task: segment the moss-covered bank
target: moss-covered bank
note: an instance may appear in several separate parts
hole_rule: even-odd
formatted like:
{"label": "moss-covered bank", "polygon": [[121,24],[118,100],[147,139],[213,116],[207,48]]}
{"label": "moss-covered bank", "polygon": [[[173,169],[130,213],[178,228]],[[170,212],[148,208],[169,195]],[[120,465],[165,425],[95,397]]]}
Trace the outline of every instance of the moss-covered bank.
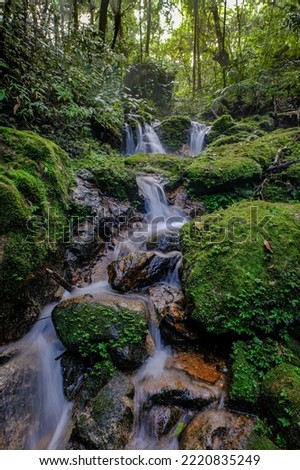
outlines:
{"label": "moss-covered bank", "polygon": [[181,235],[184,261],[183,272],[183,285],[190,307],[191,317],[202,325],[210,332],[238,334],[271,333],[275,335],[282,333],[284,328],[299,317],[300,287],[300,266],[294,261],[300,258],[299,236],[300,232],[299,204],[274,204],[261,201],[241,203],[224,210],[191,222],[184,227]]}
{"label": "moss-covered bank", "polygon": [[52,142],[32,132],[0,127],[0,146],[1,150],[0,167],[0,202],[1,206],[0,247],[0,279],[1,283],[0,304],[1,327],[0,342],[4,340],[11,340],[22,335],[38,313],[38,309],[32,308],[33,303],[29,298],[28,287],[34,283],[37,270],[42,264],[49,252],[53,251],[61,235],[68,208],[68,193],[72,178],[69,158],[65,152]]}

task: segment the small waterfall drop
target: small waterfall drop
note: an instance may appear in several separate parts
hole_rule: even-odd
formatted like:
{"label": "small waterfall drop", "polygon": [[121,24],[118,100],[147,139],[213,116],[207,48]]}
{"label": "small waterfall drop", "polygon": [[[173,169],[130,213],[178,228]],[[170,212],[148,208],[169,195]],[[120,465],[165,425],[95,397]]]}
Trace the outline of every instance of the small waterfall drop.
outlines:
{"label": "small waterfall drop", "polygon": [[142,153],[165,154],[166,152],[154,128],[151,124],[147,123],[143,124],[137,123],[134,131],[131,125],[127,123],[125,126],[125,139],[126,155],[131,155],[137,153]]}
{"label": "small waterfall drop", "polygon": [[205,136],[208,130],[207,126],[203,124],[196,122],[192,121],[191,126],[189,138],[189,144],[191,155],[192,156],[198,155],[199,154],[203,151],[205,142]]}
{"label": "small waterfall drop", "polygon": [[11,400],[4,405],[4,410],[8,424],[13,418],[17,430],[20,425],[20,429],[17,433],[18,448],[33,449],[64,449],[71,431],[71,419],[72,403],[67,400],[64,395],[60,361],[57,359],[65,349],[57,337],[51,319],[51,313],[56,304],[52,302],[43,309],[39,318],[29,333],[16,343],[1,348],[1,352],[5,354],[6,351],[15,350],[16,354],[5,364],[4,371],[13,381],[17,379],[17,388],[13,391],[16,395],[14,401]]}
{"label": "small waterfall drop", "polygon": [[133,132],[132,127],[130,124],[126,123],[125,126],[125,137],[126,151],[125,149],[126,155],[130,155],[134,153],[135,151],[135,145]]}

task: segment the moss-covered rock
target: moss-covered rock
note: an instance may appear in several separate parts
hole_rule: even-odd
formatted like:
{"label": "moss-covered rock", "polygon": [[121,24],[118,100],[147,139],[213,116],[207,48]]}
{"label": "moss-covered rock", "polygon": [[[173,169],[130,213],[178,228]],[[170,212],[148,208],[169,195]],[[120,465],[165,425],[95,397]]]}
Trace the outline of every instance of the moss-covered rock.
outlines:
{"label": "moss-covered rock", "polygon": [[147,333],[147,322],[144,311],[138,310],[131,310],[123,305],[121,300],[115,305],[111,302],[105,304],[101,299],[85,298],[76,298],[60,303],[53,311],[53,321],[58,335],[68,351],[88,359],[93,363],[110,358],[116,366],[122,369],[133,369],[141,365],[146,356],[145,345],[145,340]]}
{"label": "moss-covered rock", "polygon": [[286,442],[288,449],[300,449],[300,423],[299,419],[300,413],[300,368],[289,364],[282,364],[267,373],[263,385],[262,392],[264,408],[271,423],[276,431],[280,433]]}
{"label": "moss-covered rock", "polygon": [[260,201],[241,203],[219,212],[195,220],[184,226],[181,232],[181,238],[183,250],[183,286],[189,306],[191,317],[212,333],[246,333],[261,332],[269,334],[278,334],[299,317],[300,281],[300,266],[294,261],[300,258],[299,234],[300,234],[299,204],[273,204]]}
{"label": "moss-covered rock", "polygon": [[90,401],[88,407],[76,417],[75,427],[73,433],[72,440],[77,441],[88,449],[115,450],[124,449],[129,440],[132,429],[133,421],[133,404],[134,386],[129,376],[117,372],[109,383],[102,388],[94,399]]}
{"label": "moss-covered rock", "polygon": [[226,114],[224,114],[219,118],[215,120],[211,128],[211,129],[208,140],[210,142],[214,141],[216,138],[223,134],[235,125],[235,121],[230,115]]}
{"label": "moss-covered rock", "polygon": [[186,170],[187,180],[189,189],[198,194],[209,194],[232,190],[237,187],[260,180],[262,174],[262,170],[260,165],[250,158],[241,156],[237,158],[233,155],[224,157],[221,154],[214,156],[209,152],[205,151],[202,157],[196,159]]}
{"label": "moss-covered rock", "polygon": [[229,395],[230,401],[230,406],[236,409],[243,410],[243,409],[252,410],[256,408],[260,392],[258,375],[256,368],[247,359],[245,352],[245,343],[241,341],[237,341],[234,346],[232,356],[232,365],[231,369],[232,373],[232,378]]}
{"label": "moss-covered rock", "polygon": [[[33,303],[29,298],[26,289],[33,283],[37,269],[41,266],[48,253],[53,251],[59,239],[66,217],[68,206],[68,193],[72,177],[69,158],[65,152],[52,142],[32,132],[22,131],[4,127],[0,127],[0,189],[1,223],[0,232],[1,236],[0,263],[1,270],[0,277],[1,282],[0,303],[1,331],[0,340],[12,340],[24,333],[36,316],[39,308],[30,308]],[[24,313],[29,307],[30,313],[25,315]]]}
{"label": "moss-covered rock", "polygon": [[160,124],[158,128],[158,132],[161,139],[167,151],[172,153],[178,151],[183,145],[187,143],[190,129],[191,125],[191,121],[189,118],[182,116],[171,116],[171,117],[164,119]]}
{"label": "moss-covered rock", "polygon": [[25,224],[31,213],[29,205],[26,202],[22,195],[10,180],[6,177],[0,176],[0,193],[1,215],[1,220],[0,233],[4,233],[12,229],[21,227]]}
{"label": "moss-covered rock", "polygon": [[158,173],[164,176],[168,179],[168,187],[171,188],[178,186],[183,181],[186,169],[193,161],[193,157],[177,158],[179,157],[174,155],[146,154],[135,154],[125,160],[126,169],[131,169],[136,173]]}

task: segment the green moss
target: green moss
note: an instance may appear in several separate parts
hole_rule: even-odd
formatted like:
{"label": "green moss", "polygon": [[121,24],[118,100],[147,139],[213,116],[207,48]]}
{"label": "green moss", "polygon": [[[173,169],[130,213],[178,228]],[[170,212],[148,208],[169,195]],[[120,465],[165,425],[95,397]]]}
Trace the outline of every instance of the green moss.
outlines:
{"label": "green moss", "polygon": [[275,431],[278,431],[286,441],[288,449],[300,449],[300,423],[299,419],[300,413],[300,368],[290,364],[282,364],[267,373],[262,388],[263,401],[266,412],[270,422],[273,426]]}
{"label": "green moss", "polygon": [[[144,343],[147,332],[147,322],[144,316],[141,312],[134,312],[124,308],[120,308],[101,305],[92,299],[84,299],[83,303],[80,298],[60,304],[53,312],[53,320],[58,335],[65,346],[71,352],[77,354],[84,358],[88,358],[94,362],[103,359],[107,360],[120,348],[132,346],[136,347],[143,354],[142,346]],[[140,359],[136,357],[137,361]]]}
{"label": "green moss", "polygon": [[158,132],[161,139],[165,147],[168,152],[175,152],[180,149],[181,146],[187,143],[189,133],[191,125],[191,121],[189,118],[182,116],[173,116],[163,120],[160,124],[158,128]]}
{"label": "green moss", "polygon": [[18,190],[11,182],[8,178],[2,177],[0,175],[0,196],[1,214],[1,218],[0,233],[4,233],[9,230],[15,228],[22,227],[26,222],[31,212],[29,207],[26,203],[20,192]]}
{"label": "green moss", "polygon": [[[300,232],[300,221],[298,216],[300,205],[274,204],[258,201],[254,202],[243,202],[227,209],[195,220],[184,226],[181,232],[181,238],[183,250],[183,284],[192,318],[202,324],[209,331],[217,333],[246,333],[250,335],[259,332],[270,334],[284,334],[287,326],[299,317],[300,287],[300,266],[294,261],[300,258],[299,236]],[[272,253],[265,247],[265,240],[269,243]]]}
{"label": "green moss", "polygon": [[243,185],[260,180],[262,172],[261,166],[246,155],[237,157],[233,154],[224,156],[224,146],[216,149],[217,153],[213,153],[209,150],[204,151],[201,157],[197,158],[186,170],[186,175],[188,187],[197,194],[209,194],[231,190]]}
{"label": "green moss", "polygon": [[132,168],[137,173],[157,173],[167,177],[168,179],[168,186],[173,187],[178,185],[183,182],[183,176],[187,167],[193,160],[191,157],[179,158],[173,155],[145,154],[136,154],[127,158],[125,162],[126,167]]}
{"label": "green moss", "polygon": [[[26,131],[18,131],[14,129],[4,127],[0,127],[0,145],[4,146],[5,150],[0,161],[0,169],[19,170],[26,171],[33,177],[37,178],[43,185],[48,198],[52,204],[56,202],[61,214],[68,208],[68,192],[72,177],[70,161],[66,153],[54,143],[32,132]],[[29,183],[27,178],[27,190]],[[18,179],[20,180],[20,174]]]}
{"label": "green moss", "polygon": [[225,135],[226,131],[227,131],[235,125],[235,121],[234,120],[230,115],[226,114],[224,114],[219,118],[214,121],[212,125],[209,133],[207,137],[207,143],[210,144],[220,137],[221,136]]}
{"label": "green moss", "polygon": [[35,209],[45,209],[47,205],[46,190],[44,185],[41,180],[31,174],[27,171],[20,169],[16,170],[11,170],[8,172],[8,176],[14,183],[18,190],[22,193],[26,200],[30,202],[30,204],[36,206]]}
{"label": "green moss", "polygon": [[234,344],[231,357],[232,361],[232,378],[229,395],[230,401],[230,406],[239,409],[252,409],[256,407],[259,397],[259,382],[256,368],[248,361],[245,353],[246,347],[245,342],[239,341]]}
{"label": "green moss", "polygon": [[215,140],[214,140],[210,146],[210,148],[220,147],[221,146],[239,142],[247,140],[247,139],[249,135],[247,132],[241,132],[231,135],[222,135]]}
{"label": "green moss", "polygon": [[15,233],[10,233],[6,235],[6,240],[0,261],[1,265],[1,274],[0,279],[2,284],[0,300],[12,298],[13,301],[17,301],[20,295],[22,290],[30,276],[41,263],[45,257],[48,251],[48,247],[45,244],[27,241],[23,233],[19,231]]}
{"label": "green moss", "polygon": [[246,446],[246,450],[280,450],[268,437],[260,435],[260,434],[255,431],[253,431],[250,435],[248,439],[248,442]]}

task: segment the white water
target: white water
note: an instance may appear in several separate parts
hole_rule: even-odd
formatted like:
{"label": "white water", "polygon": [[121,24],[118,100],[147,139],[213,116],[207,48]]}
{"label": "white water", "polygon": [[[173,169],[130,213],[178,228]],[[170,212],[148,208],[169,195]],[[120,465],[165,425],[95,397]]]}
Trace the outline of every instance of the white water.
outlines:
{"label": "white water", "polygon": [[[166,151],[153,126],[147,123],[142,125],[137,122],[136,126],[134,130],[130,124],[126,123],[125,126],[125,155],[131,155],[137,153],[150,153],[165,154]],[[188,138],[188,147],[190,156],[195,156],[199,154],[203,151],[205,143],[205,135],[209,132],[209,128],[204,124],[192,121]],[[182,142],[183,146],[186,143]]]}
{"label": "white water", "polygon": [[192,121],[191,126],[189,138],[190,155],[193,156],[200,154],[203,151],[205,142],[205,138],[208,128],[203,124],[196,122]]}
{"label": "white water", "polygon": [[158,136],[153,127],[149,123],[145,123],[143,127],[140,125],[137,126],[137,145],[134,153],[148,153],[165,154],[166,152],[163,146],[160,141]]}
{"label": "white water", "polygon": [[[17,370],[18,395],[5,406],[6,417],[13,416],[19,425],[26,419],[26,427],[20,440],[23,444],[21,448],[30,449],[64,449],[69,437],[72,405],[64,396],[60,360],[55,360],[65,349],[57,337],[51,319],[51,313],[56,304],[52,303],[43,309],[39,318],[29,333],[16,343],[1,348],[1,353],[8,349],[15,349],[19,352],[5,364],[9,375],[13,369],[14,381]],[[14,408],[10,409],[13,403]]]}
{"label": "white water", "polygon": [[135,148],[134,137],[132,127],[130,124],[126,123],[125,126],[125,137],[126,151],[125,149],[126,155],[131,155],[135,153]]}

